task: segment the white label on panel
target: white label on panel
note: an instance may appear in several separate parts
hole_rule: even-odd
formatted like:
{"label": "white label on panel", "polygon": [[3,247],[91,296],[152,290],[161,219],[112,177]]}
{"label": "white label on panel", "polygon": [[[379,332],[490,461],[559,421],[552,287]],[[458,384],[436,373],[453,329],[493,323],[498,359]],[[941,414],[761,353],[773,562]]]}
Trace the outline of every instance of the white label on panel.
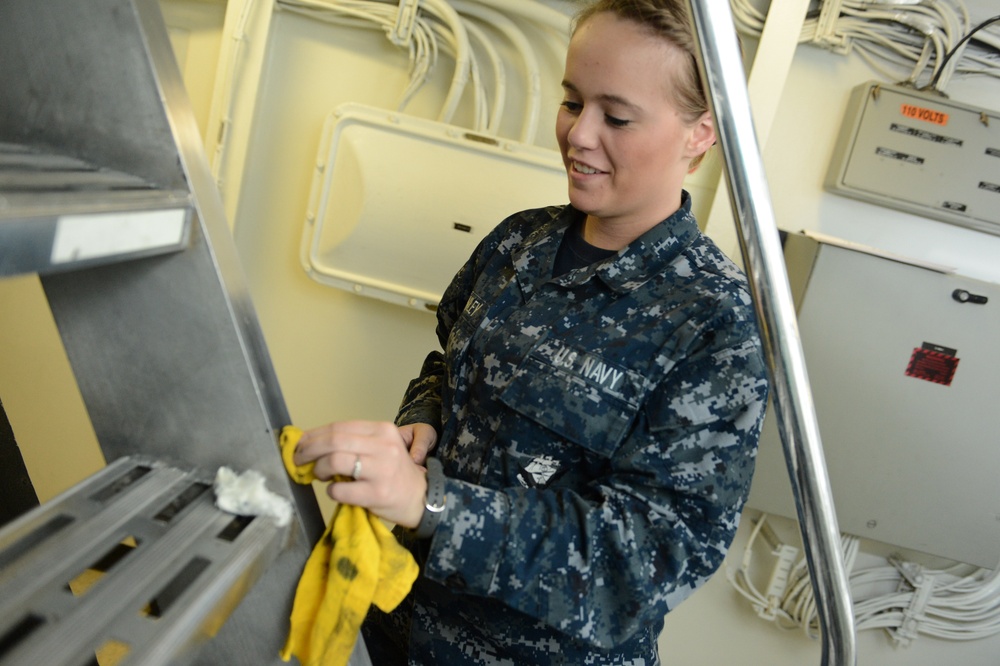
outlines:
{"label": "white label on panel", "polygon": [[58,219],[50,262],[57,264],[129,253],[179,244],[183,238],[185,226],[185,209],[162,210],[90,215],[68,215]]}

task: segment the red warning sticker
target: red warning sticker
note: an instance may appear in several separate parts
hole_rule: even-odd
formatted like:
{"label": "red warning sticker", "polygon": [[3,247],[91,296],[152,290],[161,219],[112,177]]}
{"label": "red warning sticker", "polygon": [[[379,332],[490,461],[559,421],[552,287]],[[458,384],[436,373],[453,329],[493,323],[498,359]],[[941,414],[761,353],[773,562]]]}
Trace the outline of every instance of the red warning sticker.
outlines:
{"label": "red warning sticker", "polygon": [[956,350],[925,342],[921,348],[914,348],[905,372],[907,376],[913,377],[940,384],[950,386],[953,379],[960,359],[956,355]]}
{"label": "red warning sticker", "polygon": [[906,117],[928,122],[942,126],[947,126],[949,117],[948,114],[936,110],[904,103],[901,106],[901,114]]}

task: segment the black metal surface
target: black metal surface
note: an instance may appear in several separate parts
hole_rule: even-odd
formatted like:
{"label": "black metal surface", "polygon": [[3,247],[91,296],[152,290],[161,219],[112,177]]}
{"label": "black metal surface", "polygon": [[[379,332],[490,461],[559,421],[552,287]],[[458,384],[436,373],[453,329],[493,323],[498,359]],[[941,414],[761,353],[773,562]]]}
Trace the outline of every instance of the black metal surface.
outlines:
{"label": "black metal surface", "polygon": [[12,429],[0,398],[0,527],[40,504],[30,479]]}

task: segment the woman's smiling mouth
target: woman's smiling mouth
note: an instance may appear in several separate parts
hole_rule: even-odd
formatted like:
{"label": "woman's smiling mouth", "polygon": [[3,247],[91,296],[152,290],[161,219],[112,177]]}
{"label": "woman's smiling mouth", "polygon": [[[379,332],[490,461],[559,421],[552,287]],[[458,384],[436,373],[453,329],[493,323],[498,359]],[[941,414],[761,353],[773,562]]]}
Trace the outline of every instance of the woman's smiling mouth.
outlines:
{"label": "woman's smiling mouth", "polygon": [[590,175],[594,174],[603,173],[601,170],[594,168],[590,166],[574,160],[571,163],[574,171],[583,174]]}

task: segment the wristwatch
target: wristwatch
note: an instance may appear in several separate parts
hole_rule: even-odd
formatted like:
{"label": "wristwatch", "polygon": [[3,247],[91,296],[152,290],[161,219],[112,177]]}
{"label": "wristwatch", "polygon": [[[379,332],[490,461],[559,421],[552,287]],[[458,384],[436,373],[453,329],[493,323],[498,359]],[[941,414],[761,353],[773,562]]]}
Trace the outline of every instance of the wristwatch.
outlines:
{"label": "wristwatch", "polygon": [[444,513],[447,506],[445,492],[445,477],[443,473],[441,462],[436,458],[428,458],[426,462],[427,474],[427,488],[425,500],[425,509],[415,532],[415,536],[422,539],[430,537],[434,532]]}

